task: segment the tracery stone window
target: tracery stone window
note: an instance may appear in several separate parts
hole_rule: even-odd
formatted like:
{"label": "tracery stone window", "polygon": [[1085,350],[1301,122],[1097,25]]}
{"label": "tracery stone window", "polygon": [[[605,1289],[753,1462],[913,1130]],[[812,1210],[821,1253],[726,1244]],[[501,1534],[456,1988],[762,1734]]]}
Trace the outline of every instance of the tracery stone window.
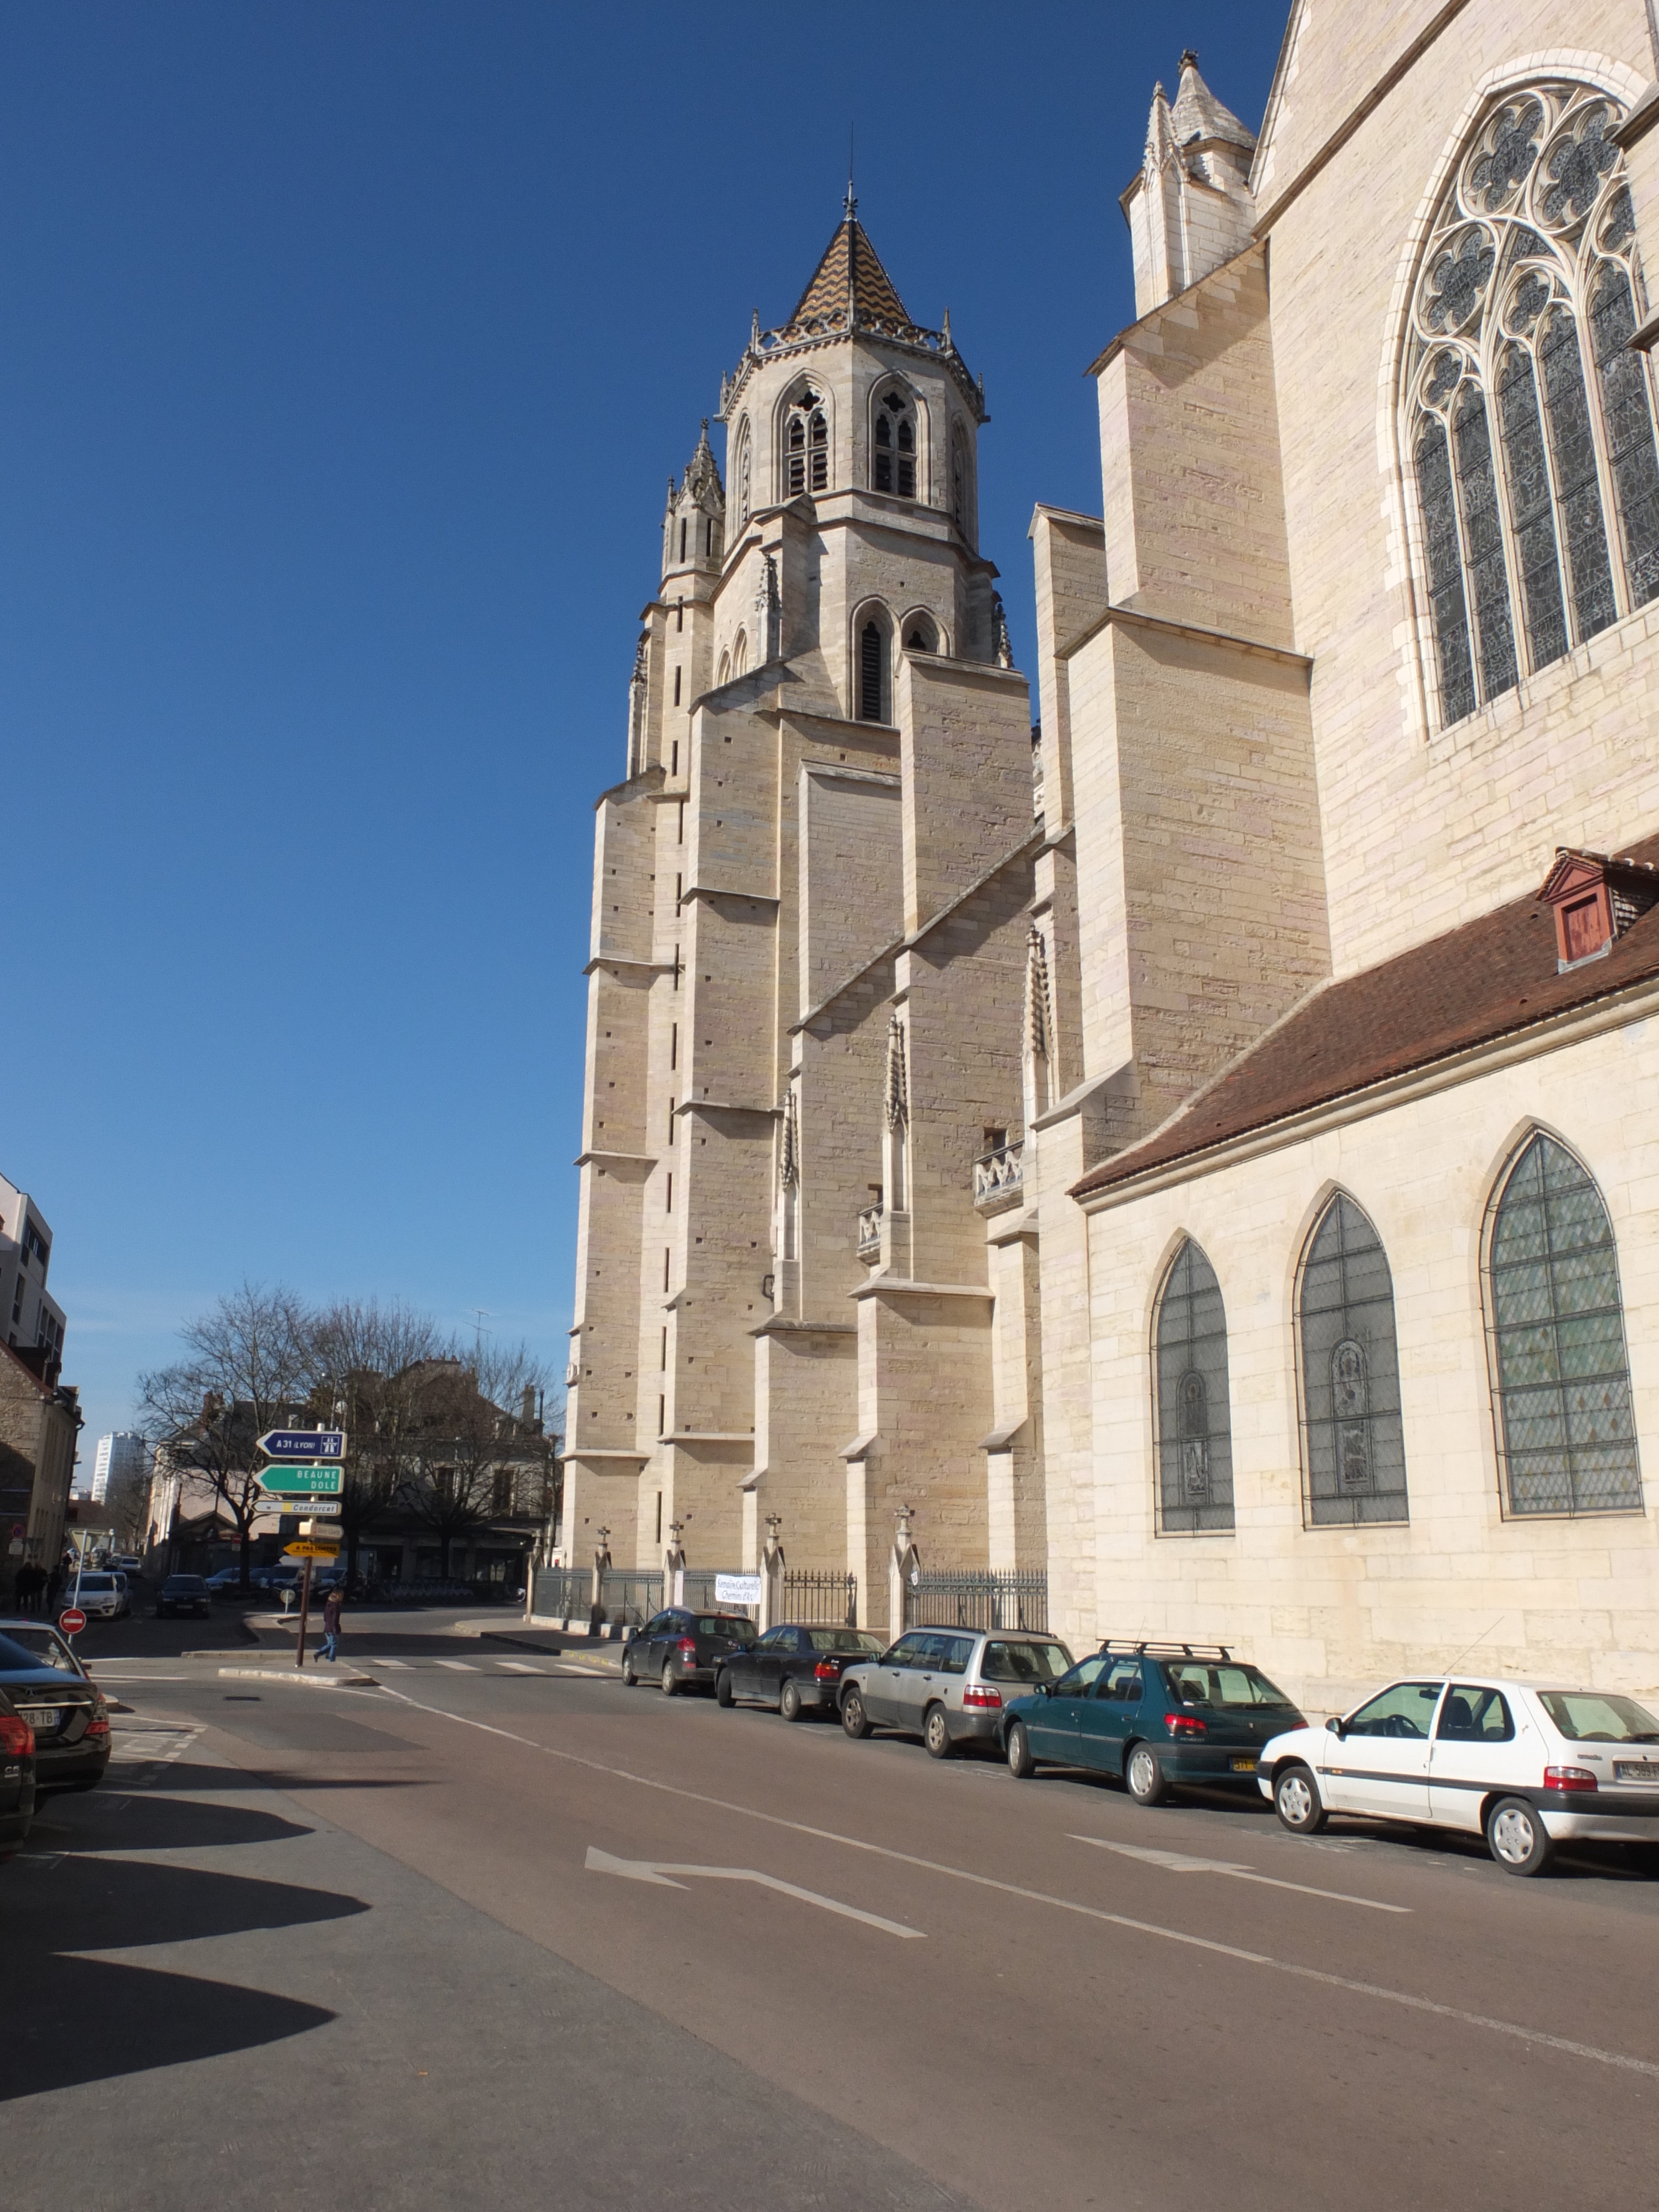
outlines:
{"label": "tracery stone window", "polygon": [[747,524],[751,512],[751,442],[748,419],[745,416],[740,423],[738,434],[736,465],[732,472],[739,528]]}
{"label": "tracery stone window", "polygon": [[910,499],[916,496],[917,430],[915,409],[907,392],[896,386],[885,392],[878,401],[874,418],[872,484],[875,489]]}
{"label": "tracery stone window", "polygon": [[1593,1176],[1564,1146],[1540,1131],[1524,1145],[1502,1186],[1492,1212],[1487,1255],[1488,1321],[1492,1340],[1497,1425],[1505,1510],[1513,1515],[1641,1510],[1643,1500],[1615,1246],[1611,1224]]}
{"label": "tracery stone window", "polygon": [[785,432],[786,496],[827,489],[829,477],[829,441],[827,420],[818,394],[808,388],[793,401],[788,411]]}
{"label": "tracery stone window", "polygon": [[1301,1341],[1305,1516],[1310,1526],[1401,1522],[1409,1519],[1392,1280],[1386,1254],[1371,1223],[1346,1194],[1338,1193],[1327,1206],[1310,1240],[1299,1286],[1298,1313]]}
{"label": "tracery stone window", "polygon": [[1579,84],[1549,81],[1504,96],[1468,147],[1438,211],[1413,298],[1406,364],[1405,442],[1416,481],[1437,702],[1437,724],[1452,724],[1659,593],[1659,463],[1648,365],[1626,343],[1646,310],[1622,157],[1608,136],[1620,112],[1606,94]]}
{"label": "tracery stone window", "polygon": [[1165,1276],[1158,1302],[1155,1346],[1158,1528],[1163,1534],[1231,1530],[1235,1526],[1225,1316],[1223,1298],[1212,1267],[1200,1248],[1189,1237],[1182,1243]]}

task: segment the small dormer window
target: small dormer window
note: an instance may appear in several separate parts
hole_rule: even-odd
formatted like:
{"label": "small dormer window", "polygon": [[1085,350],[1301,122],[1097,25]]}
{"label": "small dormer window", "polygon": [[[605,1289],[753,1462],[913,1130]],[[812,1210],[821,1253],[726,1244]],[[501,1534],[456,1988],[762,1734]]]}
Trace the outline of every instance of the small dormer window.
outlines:
{"label": "small dormer window", "polygon": [[1559,973],[1603,956],[1633,922],[1659,902],[1659,872],[1651,864],[1618,860],[1604,854],[1559,848],[1555,862],[1538,896],[1552,910],[1555,921]]}
{"label": "small dormer window", "polygon": [[828,424],[818,396],[810,390],[801,394],[790,409],[786,434],[786,477],[787,495],[793,496],[806,491],[823,491],[828,486]]}
{"label": "small dormer window", "polygon": [[916,494],[916,429],[915,410],[906,393],[895,389],[886,393],[878,406],[875,425],[873,489],[912,499]]}

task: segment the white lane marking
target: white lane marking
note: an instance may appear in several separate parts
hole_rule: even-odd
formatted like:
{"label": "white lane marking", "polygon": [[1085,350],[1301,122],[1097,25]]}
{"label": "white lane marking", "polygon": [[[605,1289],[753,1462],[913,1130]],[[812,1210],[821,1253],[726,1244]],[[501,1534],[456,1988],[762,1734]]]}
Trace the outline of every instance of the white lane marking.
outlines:
{"label": "white lane marking", "polygon": [[925,1933],[754,1869],[630,1861],[618,1858],[590,1845],[585,1859],[586,1869],[612,1874],[629,1880],[678,1888],[685,1887],[684,1877],[750,1882],[902,1938],[925,1939]]}
{"label": "white lane marking", "polygon": [[411,1663],[403,1659],[389,1657],[377,1657],[374,1663],[381,1667],[407,1670]]}
{"label": "white lane marking", "polygon": [[[123,1686],[131,1683],[144,1682],[178,1682],[201,1679],[185,1674],[124,1674],[111,1679],[112,1684],[117,1683]],[[96,1682],[100,1678],[94,1675],[94,1679]]]}
{"label": "white lane marking", "polygon": [[382,1686],[378,1692],[343,1691],[342,1696],[381,1696],[525,1747],[550,1758],[684,1800],[898,1862],[974,1885],[1157,1937],[1508,2036],[1519,2040],[1659,2080],[1659,2064],[1366,1982],[1345,1978],[1097,1908],[724,1800],[550,1747],[502,1728],[430,1705]]}
{"label": "white lane marking", "polygon": [[541,1668],[523,1662],[508,1661],[498,1662],[501,1671],[520,1674],[540,1675],[545,1671]]}
{"label": "white lane marking", "polygon": [[453,1671],[480,1671],[475,1663],[451,1660],[439,1659],[434,1662],[436,1666]]}
{"label": "white lane marking", "polygon": [[1213,1874],[1392,1913],[1409,1914],[1413,1909],[1263,1875],[1245,1864],[1193,1856],[1177,1852],[1074,1834],[1070,1839],[1103,1849],[1129,1858],[1182,1874]]}

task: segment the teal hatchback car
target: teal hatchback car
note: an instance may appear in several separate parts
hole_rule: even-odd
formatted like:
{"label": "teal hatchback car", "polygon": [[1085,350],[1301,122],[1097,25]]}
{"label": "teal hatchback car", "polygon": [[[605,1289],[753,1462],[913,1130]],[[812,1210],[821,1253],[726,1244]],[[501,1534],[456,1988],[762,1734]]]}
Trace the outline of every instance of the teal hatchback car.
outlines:
{"label": "teal hatchback car", "polygon": [[1291,1701],[1260,1670],[1220,1646],[1111,1639],[1052,1685],[1009,1705],[1000,1726],[1001,1744],[1010,1771],[1023,1780],[1044,1764],[1101,1771],[1121,1778],[1137,1803],[1156,1806],[1182,1785],[1211,1790],[1238,1790],[1257,1799],[1257,1753],[1272,1737],[1306,1723]]}

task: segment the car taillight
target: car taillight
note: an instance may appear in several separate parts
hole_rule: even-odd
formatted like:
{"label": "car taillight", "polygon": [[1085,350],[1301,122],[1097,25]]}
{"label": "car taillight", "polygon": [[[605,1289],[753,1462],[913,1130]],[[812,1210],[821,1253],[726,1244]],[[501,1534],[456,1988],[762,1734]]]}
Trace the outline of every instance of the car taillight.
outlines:
{"label": "car taillight", "polygon": [[835,1659],[820,1660],[814,1667],[814,1678],[821,1681],[833,1681],[838,1679],[842,1663]]}
{"label": "car taillight", "polygon": [[1549,1765],[1544,1769],[1544,1786],[1570,1791],[1595,1791],[1598,1786],[1597,1777],[1588,1769],[1574,1765]]}
{"label": "car taillight", "polygon": [[1206,1722],[1200,1718],[1184,1714],[1165,1713],[1164,1722],[1171,1735],[1179,1737],[1201,1737],[1207,1734]]}
{"label": "car taillight", "polygon": [[676,1648],[684,1656],[695,1658],[696,1652],[696,1646],[694,1638],[687,1637],[679,1639]]}
{"label": "car taillight", "polygon": [[110,1733],[110,1724],[106,1717],[95,1717],[88,1724],[85,1733],[87,1737],[107,1737]]}
{"label": "car taillight", "polygon": [[963,1707],[982,1709],[1000,1709],[1003,1702],[1000,1692],[995,1689],[983,1685],[969,1685],[964,1687],[963,1693]]}
{"label": "car taillight", "polygon": [[0,1714],[0,1750],[9,1755],[30,1758],[34,1755],[36,1747],[34,1734],[30,1725],[12,1714]]}

